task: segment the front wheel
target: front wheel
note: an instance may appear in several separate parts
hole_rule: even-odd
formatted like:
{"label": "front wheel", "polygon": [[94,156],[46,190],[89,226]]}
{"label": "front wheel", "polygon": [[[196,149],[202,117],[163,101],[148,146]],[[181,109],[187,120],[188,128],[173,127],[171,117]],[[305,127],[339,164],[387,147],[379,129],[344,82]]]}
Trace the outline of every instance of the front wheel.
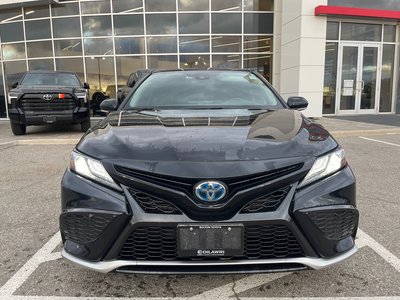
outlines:
{"label": "front wheel", "polygon": [[81,124],[81,132],[86,132],[90,127],[90,120],[85,120],[87,121],[83,121]]}
{"label": "front wheel", "polygon": [[22,135],[26,134],[26,125],[24,124],[11,123],[11,128],[14,135]]}

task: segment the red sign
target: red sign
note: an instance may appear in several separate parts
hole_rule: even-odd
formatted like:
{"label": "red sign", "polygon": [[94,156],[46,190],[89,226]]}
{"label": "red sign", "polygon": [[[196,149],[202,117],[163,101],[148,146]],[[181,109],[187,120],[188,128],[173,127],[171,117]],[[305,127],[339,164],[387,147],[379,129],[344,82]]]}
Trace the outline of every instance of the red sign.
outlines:
{"label": "red sign", "polygon": [[348,7],[336,6],[332,6],[320,5],[315,8],[315,16],[338,16],[359,17],[372,18],[389,19],[393,19],[400,20],[400,11],[382,10],[372,9],[358,8]]}

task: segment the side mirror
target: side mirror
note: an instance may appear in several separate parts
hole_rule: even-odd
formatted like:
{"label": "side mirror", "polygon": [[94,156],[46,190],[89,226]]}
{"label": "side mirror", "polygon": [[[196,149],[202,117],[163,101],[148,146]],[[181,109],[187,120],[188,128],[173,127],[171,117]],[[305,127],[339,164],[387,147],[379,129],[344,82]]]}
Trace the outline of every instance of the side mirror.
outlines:
{"label": "side mirror", "polygon": [[89,83],[85,82],[84,81],[83,86],[84,88],[88,90],[90,89],[90,87]]}
{"label": "side mirror", "polygon": [[18,87],[18,82],[16,82],[12,84],[11,88],[13,89],[17,87]]}
{"label": "side mirror", "polygon": [[116,99],[105,99],[107,100],[103,100],[100,104],[100,107],[101,111],[108,113],[114,111],[118,108],[118,100]]}
{"label": "side mirror", "polygon": [[303,110],[307,108],[308,106],[308,102],[305,98],[301,97],[290,97],[287,101],[287,103],[290,109]]}

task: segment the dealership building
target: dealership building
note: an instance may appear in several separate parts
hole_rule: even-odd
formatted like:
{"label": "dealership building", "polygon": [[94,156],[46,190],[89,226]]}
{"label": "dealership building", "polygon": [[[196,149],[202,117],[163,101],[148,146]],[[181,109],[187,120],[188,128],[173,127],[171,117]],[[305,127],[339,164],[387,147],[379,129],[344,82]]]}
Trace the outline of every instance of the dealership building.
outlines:
{"label": "dealership building", "polygon": [[304,96],[310,103],[305,115],[317,118],[324,115],[400,113],[399,80],[399,40],[400,0],[121,0],[84,0],[76,1],[48,0],[0,0],[0,47],[1,57],[0,80],[0,118],[8,118],[7,93],[26,70],[59,70],[74,71],[91,86],[90,95],[98,91],[115,98],[116,90],[125,83],[129,74],[139,69],[192,68],[244,68],[258,71],[269,80],[285,99],[291,96]]}

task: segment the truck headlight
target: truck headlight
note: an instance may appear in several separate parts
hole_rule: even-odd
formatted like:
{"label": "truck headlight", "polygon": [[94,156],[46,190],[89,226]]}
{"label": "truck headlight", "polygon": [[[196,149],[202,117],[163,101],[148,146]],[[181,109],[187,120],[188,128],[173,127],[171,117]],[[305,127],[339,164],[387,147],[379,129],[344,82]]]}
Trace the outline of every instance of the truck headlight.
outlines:
{"label": "truck headlight", "polygon": [[107,172],[101,162],[79,153],[75,151],[72,151],[70,161],[70,169],[76,173],[84,177],[113,188],[118,190],[122,190],[119,186],[111,177]]}
{"label": "truck headlight", "polygon": [[307,185],[320,179],[330,175],[338,171],[342,168],[347,164],[345,157],[345,153],[343,149],[339,149],[334,151],[330,153],[320,157],[315,161],[312,167],[304,179],[300,183],[297,187],[302,187]]}
{"label": "truck headlight", "polygon": [[12,100],[16,101],[15,100],[19,97],[17,96],[20,94],[11,92],[9,93],[8,94],[8,104],[12,104]]}

